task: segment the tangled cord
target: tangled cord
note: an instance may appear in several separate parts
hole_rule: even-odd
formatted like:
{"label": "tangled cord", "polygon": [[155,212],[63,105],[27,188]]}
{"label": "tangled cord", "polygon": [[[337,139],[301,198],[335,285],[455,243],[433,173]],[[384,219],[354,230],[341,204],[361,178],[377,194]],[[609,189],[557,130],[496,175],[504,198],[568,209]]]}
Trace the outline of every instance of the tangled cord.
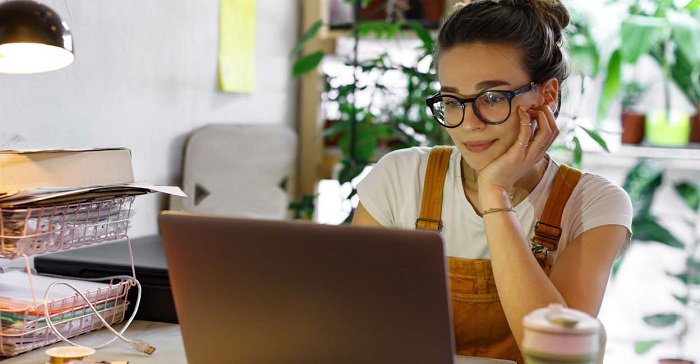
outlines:
{"label": "tangled cord", "polygon": [[97,309],[79,289],[69,283],[61,282],[53,282],[46,290],[44,296],[44,315],[46,322],[57,336],[62,340],[73,346],[82,346],[71,341],[62,334],[56,327],[51,319],[48,307],[48,298],[50,290],[57,285],[63,285],[68,287],[75,291],[84,301],[90,308],[94,312],[94,316],[98,318],[106,328],[110,330],[115,335],[112,339],[105,343],[92,348],[96,350],[111,344],[118,338],[124,341],[137,350],[150,355],[155,351],[155,347],[143,341],[138,340],[134,340],[127,338],[122,335],[132,322],[138,310],[142,292],[140,283],[134,277],[126,276],[113,276],[96,279],[83,279],[90,281],[97,281],[115,279],[130,279],[137,288],[137,297],[134,306],[134,310],[122,329],[118,333],[102,316]]}

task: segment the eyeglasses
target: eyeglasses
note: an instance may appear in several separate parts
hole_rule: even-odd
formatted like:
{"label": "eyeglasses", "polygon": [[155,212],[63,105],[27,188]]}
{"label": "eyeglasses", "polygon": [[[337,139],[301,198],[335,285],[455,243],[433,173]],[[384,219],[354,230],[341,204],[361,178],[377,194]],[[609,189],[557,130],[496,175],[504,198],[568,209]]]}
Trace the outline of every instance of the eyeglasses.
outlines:
{"label": "eyeglasses", "polygon": [[513,98],[522,94],[535,90],[538,85],[532,81],[531,83],[513,91],[491,90],[485,91],[472,98],[460,98],[450,95],[443,95],[439,93],[426,99],[426,105],[437,122],[443,126],[449,128],[455,128],[463,123],[466,103],[471,103],[474,114],[484,123],[490,125],[497,125],[501,124],[507,120],[511,113],[511,102]]}

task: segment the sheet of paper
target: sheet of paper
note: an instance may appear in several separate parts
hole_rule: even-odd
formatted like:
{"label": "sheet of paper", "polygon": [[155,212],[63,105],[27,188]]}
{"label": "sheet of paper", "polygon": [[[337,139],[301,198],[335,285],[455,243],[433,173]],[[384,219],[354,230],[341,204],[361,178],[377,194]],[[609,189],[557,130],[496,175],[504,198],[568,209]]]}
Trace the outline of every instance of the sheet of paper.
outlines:
{"label": "sheet of paper", "polygon": [[[83,293],[91,291],[100,291],[100,295],[92,295],[96,299],[104,299],[110,296],[116,296],[118,290],[110,289],[108,284],[63,278],[57,278],[33,274],[31,277],[34,287],[34,296],[30,287],[28,273],[21,271],[9,271],[0,274],[0,308],[7,310],[18,310],[25,309],[30,306],[34,307],[34,300],[36,297],[37,305],[43,304],[43,299],[46,292],[50,285],[57,281],[69,283],[74,286]],[[48,292],[48,301],[57,301],[51,308],[56,309],[62,307],[63,303],[58,302],[66,297],[72,297],[76,295],[74,290],[64,285],[55,285]]]}
{"label": "sheet of paper", "polygon": [[218,73],[220,90],[224,92],[239,93],[247,93],[255,91],[255,21],[256,13],[255,0],[220,0],[219,62]]}
{"label": "sheet of paper", "polygon": [[127,184],[103,185],[97,185],[77,187],[45,188],[38,188],[0,195],[0,207],[8,208],[20,206],[32,207],[31,204],[38,206],[49,204],[70,203],[81,203],[79,202],[99,198],[104,198],[131,195],[136,195],[159,192],[182,197],[186,197],[186,195],[179,187],[171,186],[159,186],[137,183],[129,183]]}

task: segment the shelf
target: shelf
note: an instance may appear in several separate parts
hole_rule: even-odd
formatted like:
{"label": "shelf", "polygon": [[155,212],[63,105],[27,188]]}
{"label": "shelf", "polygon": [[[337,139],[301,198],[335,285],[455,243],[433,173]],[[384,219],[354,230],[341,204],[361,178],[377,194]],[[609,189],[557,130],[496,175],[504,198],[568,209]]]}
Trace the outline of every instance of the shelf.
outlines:
{"label": "shelf", "polygon": [[0,258],[14,259],[23,255],[27,256],[59,251],[91,244],[97,242],[110,241],[126,237],[129,225],[130,214],[134,196],[117,197],[60,205],[25,208],[0,208]]}
{"label": "shelf", "polygon": [[612,153],[615,157],[636,158],[653,158],[666,159],[689,160],[696,160],[700,161],[700,144],[690,144],[687,146],[682,148],[670,147],[635,146],[631,145],[622,145],[620,149]]}

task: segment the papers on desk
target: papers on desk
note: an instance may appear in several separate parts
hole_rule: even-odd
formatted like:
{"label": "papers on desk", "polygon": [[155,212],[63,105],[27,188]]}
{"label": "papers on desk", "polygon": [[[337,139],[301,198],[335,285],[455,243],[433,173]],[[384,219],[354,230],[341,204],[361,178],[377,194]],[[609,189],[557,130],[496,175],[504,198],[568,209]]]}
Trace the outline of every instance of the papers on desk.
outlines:
{"label": "papers on desk", "polygon": [[0,257],[12,259],[20,256],[54,252],[97,242],[113,240],[125,237],[129,226],[134,195],[156,192],[162,192],[180,196],[185,196],[179,187],[149,185],[130,183],[124,184],[77,187],[36,188],[0,194]]}
{"label": "papers on desk", "polygon": [[[87,297],[92,302],[106,299],[110,296],[115,296],[118,292],[111,290],[109,284],[71,279],[61,279],[40,275],[31,275],[34,291],[30,287],[30,277],[26,272],[18,271],[9,271],[0,274],[0,309],[4,311],[27,312],[43,314],[43,298],[49,286],[57,281],[69,283],[85,294],[92,292],[97,292]],[[84,300],[78,296],[74,290],[64,285],[55,285],[49,292],[47,299],[50,309],[58,311],[78,305],[85,305]],[[73,300],[66,300],[65,297],[73,297]],[[33,302],[36,297],[37,302]]]}
{"label": "papers on desk", "polygon": [[76,287],[96,308],[100,314],[108,323],[122,321],[127,306],[126,295],[131,283],[130,279],[117,280],[109,283],[102,283],[37,275],[31,275],[34,291],[29,288],[30,277],[27,273],[18,271],[0,272],[0,356],[13,356],[23,352],[55,342],[59,339],[46,322],[45,312],[48,311],[51,321],[59,332],[65,336],[70,337],[100,328],[102,324],[82,298],[72,289],[62,284],[54,285],[48,293],[46,305],[44,305],[44,295],[51,284],[58,282],[68,283]]}
{"label": "papers on desk", "polygon": [[169,186],[159,186],[135,183],[125,183],[123,184],[101,185],[96,185],[76,187],[39,187],[25,190],[9,191],[0,194],[0,208],[5,208],[36,207],[70,203],[78,203],[91,200],[116,196],[140,195],[149,193],[160,192],[183,197],[187,196],[179,187]]}

